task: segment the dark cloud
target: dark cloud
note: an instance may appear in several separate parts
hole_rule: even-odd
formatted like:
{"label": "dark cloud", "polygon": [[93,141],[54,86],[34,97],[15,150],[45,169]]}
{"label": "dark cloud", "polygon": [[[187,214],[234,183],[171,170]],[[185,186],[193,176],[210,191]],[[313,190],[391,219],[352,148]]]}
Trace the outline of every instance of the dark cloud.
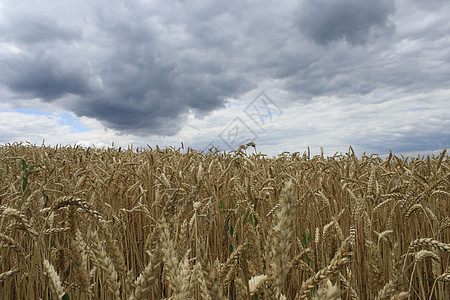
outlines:
{"label": "dark cloud", "polygon": [[14,94],[14,99],[36,99],[61,105],[78,116],[86,116],[101,121],[106,127],[142,136],[151,135],[174,135],[182,129],[189,113],[201,118],[226,106],[228,97],[247,101],[246,93],[263,90],[268,86],[280,90],[286,101],[307,102],[323,95],[370,103],[388,101],[398,93],[410,94],[425,93],[438,89],[447,89],[450,82],[448,24],[449,5],[434,0],[428,9],[426,1],[414,0],[397,2],[385,0],[364,1],[348,0],[302,0],[297,7],[288,1],[267,0],[262,2],[252,1],[131,1],[109,0],[91,1],[83,0],[61,4],[57,1],[26,1],[19,7],[11,0],[8,5],[0,5],[0,14],[5,17],[0,23],[0,63],[0,88]]}
{"label": "dark cloud", "polygon": [[[92,10],[96,12],[87,17],[90,21],[80,37],[69,30],[62,30],[56,21],[48,22],[39,17],[28,14],[26,20],[11,22],[10,27],[15,29],[9,35],[2,38],[8,42],[20,42],[25,53],[20,56],[0,57],[0,64],[3,68],[0,77],[4,86],[17,93],[32,98],[40,98],[44,101],[52,101],[70,94],[77,96],[69,101],[64,101],[66,107],[79,116],[88,116],[103,122],[107,127],[115,129],[121,132],[142,135],[174,135],[180,130],[188,113],[195,113],[196,117],[202,117],[217,109],[224,107],[228,97],[236,97],[254,87],[252,83],[232,69],[224,68],[224,63],[215,59],[214,55],[219,51],[217,47],[226,42],[220,35],[221,31],[213,27],[209,28],[207,45],[196,45],[198,32],[184,32],[182,28],[178,31],[179,24],[173,24],[157,15],[145,5],[120,3],[116,7]],[[179,36],[166,36],[172,32]],[[207,16],[207,11],[197,17]],[[45,41],[45,46],[36,45]],[[169,26],[160,28],[161,24]]]}
{"label": "dark cloud", "polygon": [[63,65],[58,58],[48,56],[42,53],[28,54],[4,60],[0,60],[0,82],[11,90],[23,96],[33,98],[40,98],[45,101],[51,101],[69,94],[83,95],[89,91],[88,84],[85,75],[82,70],[76,68]]}
{"label": "dark cloud", "polygon": [[[216,74],[198,69],[193,66],[191,72],[187,73],[179,72],[177,64],[160,61],[156,58],[151,59],[152,54],[151,50],[144,53],[127,56],[116,53],[108,60],[112,64],[99,66],[95,73],[101,80],[103,88],[94,90],[81,101],[76,101],[69,105],[74,112],[80,116],[87,116],[103,121],[107,127],[113,128],[122,132],[140,135],[174,135],[181,129],[187,113],[192,111],[198,116],[202,116],[224,106],[227,97],[236,96],[250,87],[242,76],[232,75],[228,78],[222,74]],[[139,61],[145,61],[145,66],[140,66]]]}
{"label": "dark cloud", "polygon": [[383,31],[391,31],[393,26],[388,19],[395,11],[394,1],[390,0],[374,0],[370,1],[362,0],[336,0],[332,1],[324,0],[304,0],[300,2],[297,17],[297,25],[299,29],[318,44],[325,45],[333,41],[344,39],[351,44],[363,44],[367,42],[373,29],[377,29]]}
{"label": "dark cloud", "polygon": [[[158,41],[165,38],[154,32],[154,25],[146,21],[147,16],[133,11],[134,19],[116,20],[99,18],[97,26],[108,34],[103,43],[113,47],[103,59],[101,63],[94,63],[92,76],[98,78],[103,85],[97,89],[92,91],[92,95],[87,95],[84,101],[71,105],[73,111],[79,115],[92,117],[102,121],[109,127],[125,133],[139,134],[172,135],[177,133],[181,128],[187,113],[193,112],[199,117],[209,113],[224,106],[228,97],[235,97],[253,87],[242,75],[235,74],[229,70],[221,68],[221,63],[215,61],[206,54],[202,57],[198,55],[194,61],[182,52],[175,52],[174,57],[160,52]],[[193,48],[192,52],[199,52]]]}
{"label": "dark cloud", "polygon": [[9,25],[1,30],[3,35],[8,38],[8,40],[23,44],[34,45],[40,43],[49,43],[58,41],[61,42],[69,42],[81,38],[81,31],[58,23],[53,19],[39,16],[27,15],[21,15],[17,18],[11,19]]}

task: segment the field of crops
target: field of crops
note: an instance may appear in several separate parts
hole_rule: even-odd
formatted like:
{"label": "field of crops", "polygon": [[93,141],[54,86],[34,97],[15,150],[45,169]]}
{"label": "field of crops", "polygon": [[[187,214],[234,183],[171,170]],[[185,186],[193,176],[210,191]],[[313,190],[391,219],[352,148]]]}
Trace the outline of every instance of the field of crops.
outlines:
{"label": "field of crops", "polygon": [[449,299],[450,285],[450,163],[445,151],[435,157],[402,158],[392,154],[384,160],[375,155],[356,157],[351,148],[344,154],[327,157],[306,153],[283,153],[274,158],[255,153],[252,145],[227,153],[215,151],[205,154],[189,149],[130,149],[34,146],[16,143],[0,146],[0,299],[310,299]]}

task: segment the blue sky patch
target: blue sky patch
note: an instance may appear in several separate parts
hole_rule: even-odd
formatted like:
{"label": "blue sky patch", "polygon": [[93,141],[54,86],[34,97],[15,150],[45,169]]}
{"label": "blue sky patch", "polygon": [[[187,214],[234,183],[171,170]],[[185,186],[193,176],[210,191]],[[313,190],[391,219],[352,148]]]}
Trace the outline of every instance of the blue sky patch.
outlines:
{"label": "blue sky patch", "polygon": [[59,123],[62,126],[69,126],[70,128],[71,133],[74,133],[90,131],[92,129],[82,124],[79,118],[71,114],[67,113],[55,113],[49,112],[33,109],[14,109],[14,111],[19,113],[28,114],[47,116],[49,117],[51,116],[55,117],[60,118]]}

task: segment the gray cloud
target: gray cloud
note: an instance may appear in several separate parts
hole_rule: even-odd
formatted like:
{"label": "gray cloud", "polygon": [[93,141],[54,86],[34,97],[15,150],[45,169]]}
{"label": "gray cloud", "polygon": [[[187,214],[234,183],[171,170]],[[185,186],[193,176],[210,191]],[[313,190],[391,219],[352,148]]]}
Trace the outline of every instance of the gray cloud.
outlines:
{"label": "gray cloud", "polygon": [[421,9],[429,11],[437,11],[449,5],[449,2],[446,0],[412,0],[412,3]]}
{"label": "gray cloud", "polygon": [[[188,47],[190,53],[174,51],[177,45],[167,48],[169,54],[161,53],[160,45],[165,43],[167,38],[153,29],[157,24],[144,21],[146,16],[134,11],[135,18],[116,21],[102,17],[98,21],[98,29],[103,29],[107,34],[104,44],[113,46],[101,63],[93,63],[92,76],[101,79],[102,86],[93,91],[84,101],[75,103],[70,107],[79,115],[93,117],[103,121],[107,126],[126,133],[143,134],[172,135],[177,133],[183,124],[185,114],[192,111],[200,117],[224,106],[228,97],[235,97],[253,87],[243,76],[221,68],[221,63],[206,55],[191,55],[201,51],[192,46]],[[189,41],[189,35],[181,36]]]}
{"label": "gray cloud", "polygon": [[74,67],[69,67],[62,64],[57,58],[48,56],[43,53],[38,53],[34,54],[30,53],[17,57],[10,58],[7,60],[0,60],[0,66],[2,70],[0,73],[0,81],[11,90],[26,97],[34,98],[38,97],[45,101],[52,101],[70,93],[74,94],[83,95],[88,91],[88,83],[82,70]]}
{"label": "gray cloud", "polygon": [[391,31],[393,26],[390,23],[388,17],[395,12],[394,0],[374,0],[370,1],[360,0],[339,0],[335,1],[321,0],[304,0],[299,4],[297,19],[297,27],[310,38],[319,44],[324,45],[340,39],[344,39],[351,44],[362,44],[367,42],[373,29],[377,29],[383,31]]}
{"label": "gray cloud", "polygon": [[[78,96],[78,100],[64,101],[65,105],[79,116],[87,116],[102,121],[106,126],[124,133],[167,135],[176,134],[180,129],[186,114],[192,111],[198,118],[224,106],[228,97],[236,97],[254,87],[246,78],[233,70],[224,68],[223,63],[215,59],[217,42],[226,43],[220,36],[221,32],[213,27],[207,28],[209,39],[206,46],[195,46],[201,32],[176,32],[180,24],[172,24],[149,11],[149,7],[134,3],[128,5],[124,3],[115,8],[98,9],[88,17],[89,21],[81,36],[75,35],[73,30],[64,30],[55,25],[56,21],[47,22],[41,17],[30,14],[13,22],[1,31],[6,32],[10,28],[14,28],[13,32],[4,38],[7,42],[21,42],[26,53],[18,57],[0,58],[0,65],[4,67],[0,75],[3,85],[13,91],[31,98],[40,98],[44,101],[52,101],[70,94]],[[66,43],[75,38],[80,39],[70,44]],[[47,45],[37,45],[46,41]],[[160,25],[169,26],[160,29]],[[179,34],[175,37],[169,34]]]}
{"label": "gray cloud", "polygon": [[61,24],[55,20],[48,17],[37,16],[30,14],[24,14],[11,19],[9,25],[2,32],[8,40],[33,46],[39,43],[68,42],[81,38],[81,31],[77,29]]}
{"label": "gray cloud", "polygon": [[[14,104],[20,98],[22,103],[38,98],[82,116],[93,118],[124,134],[169,136],[178,134],[188,121],[190,114],[205,120],[213,111],[225,110],[228,98],[249,101],[248,96],[270,87],[280,91],[280,99],[286,106],[317,101],[321,97],[342,97],[350,107],[355,101],[367,104],[382,103],[403,95],[427,94],[440,89],[447,89],[450,81],[449,54],[450,42],[448,38],[450,5],[443,1],[410,1],[303,0],[298,2],[269,0],[262,1],[137,1],[103,0],[97,2],[82,0],[63,5],[55,2],[24,1],[20,8],[12,1],[5,0],[0,8],[3,19],[0,23],[0,90],[9,92],[0,100]],[[396,135],[392,141],[386,133],[385,142],[409,145]],[[383,139],[382,135],[374,136],[370,148]],[[411,141],[411,133],[401,132],[404,141]],[[417,136],[427,134],[421,130],[413,139],[422,140]],[[324,134],[317,129],[314,134]],[[432,148],[433,140],[426,146]]]}

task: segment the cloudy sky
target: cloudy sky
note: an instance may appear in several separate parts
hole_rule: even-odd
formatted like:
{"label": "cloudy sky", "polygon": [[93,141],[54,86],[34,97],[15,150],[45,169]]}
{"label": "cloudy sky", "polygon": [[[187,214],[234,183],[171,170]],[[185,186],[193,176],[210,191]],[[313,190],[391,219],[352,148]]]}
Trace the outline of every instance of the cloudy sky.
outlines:
{"label": "cloudy sky", "polygon": [[24,1],[0,0],[0,145],[17,141],[51,145],[79,144],[85,146],[146,146],[188,146],[200,150],[213,146],[229,151],[250,140],[256,143],[257,151],[273,155],[286,151],[305,151],[308,145],[316,154],[322,145],[326,154],[346,152],[350,144],[358,152],[385,154],[391,149],[398,154],[435,153],[450,146],[450,0],[314,0],[280,1],[132,0]]}

